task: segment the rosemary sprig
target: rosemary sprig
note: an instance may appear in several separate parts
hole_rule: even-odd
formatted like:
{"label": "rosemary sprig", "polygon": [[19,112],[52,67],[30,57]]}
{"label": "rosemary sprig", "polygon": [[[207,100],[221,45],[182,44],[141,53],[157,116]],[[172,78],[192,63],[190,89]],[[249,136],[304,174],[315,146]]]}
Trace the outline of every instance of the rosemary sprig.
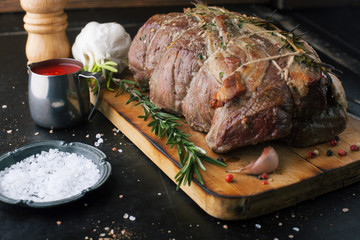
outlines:
{"label": "rosemary sprig", "polygon": [[[284,43],[283,47],[291,51],[296,53],[295,61],[301,64],[304,64],[308,67],[318,71],[326,75],[331,72],[337,69],[327,64],[323,63],[315,57],[314,58],[314,53],[308,51],[306,47],[304,46],[304,42],[302,38],[302,34],[298,35],[294,34],[295,30],[299,27],[297,26],[292,30],[288,32],[287,31],[283,31],[277,27],[272,23],[271,19],[275,12],[274,12],[264,19],[262,19],[256,16],[250,16],[242,15],[228,11],[224,9],[215,7],[209,7],[205,4],[200,3],[196,3],[195,8],[188,12],[189,15],[194,14],[198,14],[198,12],[206,13],[211,15],[214,14],[217,16],[224,15],[228,17],[224,22],[228,27],[235,26],[239,29],[243,29],[243,24],[252,24],[252,25],[264,28],[266,30],[271,31],[273,35],[279,36]],[[209,26],[214,23],[208,21],[204,23],[204,29],[209,29]]]}
{"label": "rosemary sprig", "polygon": [[220,166],[226,167],[226,164],[220,161],[207,156],[206,151],[198,147],[192,142],[189,139],[190,136],[182,131],[178,128],[183,120],[172,114],[161,111],[161,109],[156,106],[145,96],[139,91],[135,89],[136,83],[133,81],[124,79],[119,81],[119,89],[116,96],[125,92],[129,93],[130,97],[126,104],[136,101],[138,102],[134,106],[140,105],[143,109],[144,115],[138,117],[146,120],[149,116],[153,119],[148,125],[154,133],[160,138],[166,137],[166,145],[170,145],[170,149],[176,146],[178,154],[180,167],[181,167],[180,171],[175,176],[175,180],[177,184],[177,190],[179,189],[182,183],[190,185],[194,174],[195,174],[200,184],[205,185],[201,175],[200,170],[206,171],[206,169],[202,162],[205,161]]}

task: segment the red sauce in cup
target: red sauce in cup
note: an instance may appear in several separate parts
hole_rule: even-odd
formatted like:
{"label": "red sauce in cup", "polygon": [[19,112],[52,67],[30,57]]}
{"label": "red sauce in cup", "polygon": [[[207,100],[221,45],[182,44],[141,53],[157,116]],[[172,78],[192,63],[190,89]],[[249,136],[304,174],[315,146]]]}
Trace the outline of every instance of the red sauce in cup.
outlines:
{"label": "red sauce in cup", "polygon": [[39,66],[31,70],[35,73],[42,75],[54,76],[57,75],[63,75],[72,73],[76,72],[82,68],[78,65],[70,63],[57,63],[55,64]]}

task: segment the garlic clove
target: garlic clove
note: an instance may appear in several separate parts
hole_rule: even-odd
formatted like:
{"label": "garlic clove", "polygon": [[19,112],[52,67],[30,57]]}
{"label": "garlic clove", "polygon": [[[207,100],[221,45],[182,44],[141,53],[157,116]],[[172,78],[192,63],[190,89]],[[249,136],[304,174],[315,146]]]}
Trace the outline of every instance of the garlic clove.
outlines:
{"label": "garlic clove", "polygon": [[279,158],[277,153],[274,148],[273,149],[270,145],[269,147],[264,148],[263,152],[257,160],[242,168],[237,170],[229,170],[225,172],[227,172],[240,173],[254,175],[259,175],[264,173],[268,173],[272,172],[277,169],[279,162]]}

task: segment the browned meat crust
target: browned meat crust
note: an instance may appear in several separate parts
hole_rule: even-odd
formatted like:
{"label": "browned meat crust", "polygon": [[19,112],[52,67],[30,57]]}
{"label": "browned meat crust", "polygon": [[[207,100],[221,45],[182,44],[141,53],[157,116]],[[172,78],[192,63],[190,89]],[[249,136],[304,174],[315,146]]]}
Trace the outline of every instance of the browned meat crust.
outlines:
{"label": "browned meat crust", "polygon": [[306,42],[280,30],[271,24],[255,17],[249,17],[220,8],[199,5],[195,8],[186,10],[182,13],[172,13],[164,15],[155,15],[146,22],[135,37],[129,52],[129,64],[140,87],[150,87],[150,101],[167,111],[182,115],[193,129],[207,133],[206,142],[215,152],[226,152],[239,147],[277,139],[281,139],[293,145],[306,146],[329,140],[344,130],[347,122],[345,94],[340,82],[327,68],[322,65],[316,53]]}

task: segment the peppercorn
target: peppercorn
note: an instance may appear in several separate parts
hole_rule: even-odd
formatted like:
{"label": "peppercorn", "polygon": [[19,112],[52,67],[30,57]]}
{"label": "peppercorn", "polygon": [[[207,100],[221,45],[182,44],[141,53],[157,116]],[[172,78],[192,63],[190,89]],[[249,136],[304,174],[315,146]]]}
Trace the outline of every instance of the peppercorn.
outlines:
{"label": "peppercorn", "polygon": [[326,156],[332,156],[333,155],[333,151],[332,150],[328,150],[326,154],[328,155]]}
{"label": "peppercorn", "polygon": [[261,179],[268,179],[268,174],[267,173],[263,173],[261,176]]}
{"label": "peppercorn", "polygon": [[225,181],[229,183],[233,181],[233,175],[231,174],[227,174],[225,177]]}
{"label": "peppercorn", "polygon": [[311,158],[315,158],[316,157],[316,153],[312,152],[309,152],[308,156]]}
{"label": "peppercorn", "polygon": [[359,149],[360,148],[356,145],[351,145],[350,148],[351,151],[358,151]]}
{"label": "peppercorn", "polygon": [[340,139],[340,137],[339,136],[335,136],[335,140],[338,142]]}
{"label": "peppercorn", "polygon": [[346,156],[346,152],[343,150],[339,150],[338,153],[340,156]]}
{"label": "peppercorn", "polygon": [[330,142],[331,147],[332,146],[336,146],[337,144],[337,140],[336,139],[332,139]]}

